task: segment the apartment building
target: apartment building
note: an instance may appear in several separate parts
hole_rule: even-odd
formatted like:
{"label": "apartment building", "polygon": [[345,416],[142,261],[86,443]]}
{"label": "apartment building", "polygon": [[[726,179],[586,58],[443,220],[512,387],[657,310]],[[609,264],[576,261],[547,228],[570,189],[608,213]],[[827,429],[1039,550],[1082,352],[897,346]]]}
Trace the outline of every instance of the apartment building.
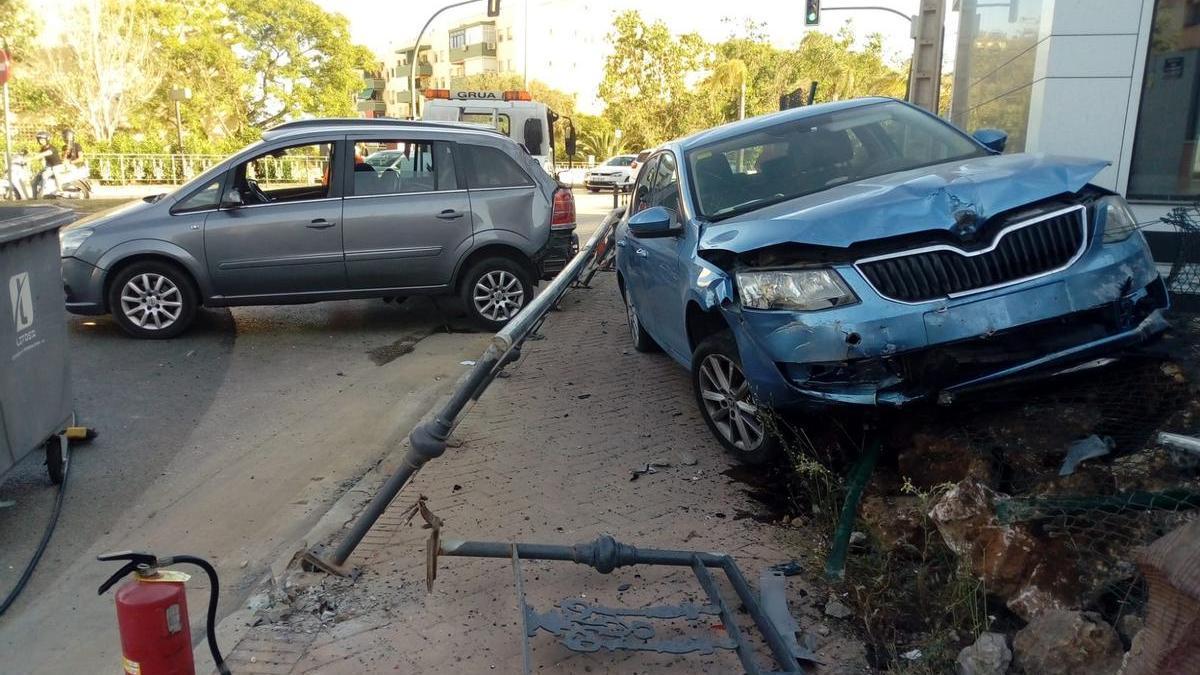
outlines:
{"label": "apartment building", "polygon": [[[421,38],[416,87],[418,94],[426,88],[457,88],[456,79],[486,73],[510,74],[540,81],[554,88],[576,95],[577,107],[588,112],[599,112],[600,104],[595,97],[596,85],[602,77],[603,59],[596,56],[604,50],[604,42],[615,14],[634,5],[626,0],[611,2],[583,0],[528,0],[503,3],[499,17],[488,17],[482,12],[453,14],[435,21]],[[409,117],[413,111],[408,80],[414,45],[399,45],[385,56],[383,66],[384,88],[383,98],[388,116]],[[594,21],[579,22],[579,16],[594,17]]]}

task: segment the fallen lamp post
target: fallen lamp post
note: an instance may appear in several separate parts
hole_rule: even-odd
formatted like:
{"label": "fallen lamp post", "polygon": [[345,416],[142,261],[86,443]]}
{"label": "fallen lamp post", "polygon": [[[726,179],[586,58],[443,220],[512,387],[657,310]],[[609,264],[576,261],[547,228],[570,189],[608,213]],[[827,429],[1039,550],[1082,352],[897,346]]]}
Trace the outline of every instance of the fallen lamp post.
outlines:
{"label": "fallen lamp post", "polygon": [[306,570],[320,570],[340,576],[355,576],[357,571],[344,566],[351,554],[404,486],[426,463],[444,454],[449,437],[469,403],[478,399],[503,368],[519,358],[522,344],[540,327],[547,313],[556,306],[573,282],[578,278],[597,246],[622,215],[623,209],[614,209],[558,275],[495,336],[487,348],[433,419],[414,428],[409,437],[410,445],[399,467],[388,479],[360,514],[350,529],[330,554],[318,547],[305,552],[300,561]]}

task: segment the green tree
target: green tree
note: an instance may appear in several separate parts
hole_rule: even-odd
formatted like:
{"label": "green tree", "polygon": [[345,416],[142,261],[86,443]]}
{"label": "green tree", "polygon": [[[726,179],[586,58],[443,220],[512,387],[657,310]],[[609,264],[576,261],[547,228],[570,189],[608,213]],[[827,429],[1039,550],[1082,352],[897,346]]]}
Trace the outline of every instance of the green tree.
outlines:
{"label": "green tree", "polygon": [[624,134],[618,135],[616,130],[605,118],[598,116],[581,114],[575,116],[575,120],[578,142],[577,158],[583,160],[589,155],[593,156],[596,161],[602,161],[613,156],[627,153],[629,149]]}
{"label": "green tree", "polygon": [[0,0],[0,34],[3,38],[5,45],[14,61],[19,62],[24,61],[28,56],[34,41],[40,29],[40,22],[37,16],[30,10],[26,0]]}
{"label": "green tree", "polygon": [[599,88],[599,96],[606,104],[605,117],[624,133],[632,147],[649,147],[683,134],[696,126],[695,104],[697,100],[687,83],[688,77],[703,69],[708,51],[706,43],[696,34],[673,36],[662,21],[646,24],[637,11],[626,11],[616,18],[610,40],[614,50],[606,59],[604,77]]}
{"label": "green tree", "polygon": [[311,0],[226,0],[225,5],[230,26],[231,50],[240,56],[243,69],[252,74],[250,83],[243,93],[246,119],[250,126],[261,128],[304,114],[319,116],[345,116],[356,114],[356,95],[363,89],[362,72],[375,68],[375,58],[368,49],[351,41],[348,22],[344,16],[327,12]]}
{"label": "green tree", "polygon": [[74,22],[69,38],[57,45],[36,52],[31,60],[37,82],[65,113],[86,126],[94,138],[108,142],[135,110],[149,99],[161,80],[164,72],[161,61],[156,54],[149,28],[132,0],[84,0],[73,11]]}
{"label": "green tree", "polygon": [[185,133],[185,149],[190,152],[224,152],[244,144],[256,133],[245,107],[239,103],[255,79],[229,44],[235,43],[236,29],[223,6],[215,3],[197,3],[186,0],[146,0],[146,17],[152,28],[158,51],[170,76],[163,79],[155,93],[131,125],[163,146],[175,146],[176,135],[172,89],[187,89],[191,98],[180,103],[180,111]]}

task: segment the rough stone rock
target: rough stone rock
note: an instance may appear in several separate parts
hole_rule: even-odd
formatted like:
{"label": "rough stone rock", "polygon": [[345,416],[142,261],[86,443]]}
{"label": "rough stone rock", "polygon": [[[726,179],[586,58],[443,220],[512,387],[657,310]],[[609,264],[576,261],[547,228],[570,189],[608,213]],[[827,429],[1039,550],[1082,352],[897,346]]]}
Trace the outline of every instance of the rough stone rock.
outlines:
{"label": "rough stone rock", "polygon": [[1143,618],[1135,614],[1125,614],[1118,620],[1116,628],[1124,644],[1131,645],[1135,637],[1145,626],[1145,622]]}
{"label": "rough stone rock", "polygon": [[870,495],[864,499],[860,507],[860,517],[867,525],[869,530],[883,551],[890,552],[907,545],[920,549],[925,542],[926,528],[917,497],[908,495],[889,497]]}
{"label": "rough stone rock", "polygon": [[844,619],[852,616],[853,612],[848,606],[836,599],[830,599],[827,603],[824,609],[825,614],[833,618]]}
{"label": "rough stone rock", "polygon": [[1014,663],[1019,671],[1029,675],[1114,675],[1119,670],[1122,660],[1122,647],[1117,632],[1094,612],[1054,610],[1042,614],[1017,633],[1013,640]]}
{"label": "rough stone rock", "polygon": [[959,483],[936,501],[929,514],[948,547],[967,563],[975,575],[983,580],[989,592],[1004,600],[1009,609],[1027,621],[1050,609],[1073,609],[1079,606],[1082,590],[1073,558],[1060,540],[1038,537],[1022,524],[1004,525],[994,515],[995,491],[969,478]]}
{"label": "rough stone rock", "polygon": [[925,489],[947,483],[955,483],[969,477],[985,483],[990,482],[991,474],[991,460],[973,451],[962,438],[943,432],[918,432],[913,434],[910,445],[899,452],[897,459],[900,475],[910,480],[918,488]]}
{"label": "rough stone rock", "polygon": [[1012,661],[1012,653],[1003,634],[986,632],[981,634],[974,644],[964,648],[960,651],[955,663],[955,675],[1005,675]]}

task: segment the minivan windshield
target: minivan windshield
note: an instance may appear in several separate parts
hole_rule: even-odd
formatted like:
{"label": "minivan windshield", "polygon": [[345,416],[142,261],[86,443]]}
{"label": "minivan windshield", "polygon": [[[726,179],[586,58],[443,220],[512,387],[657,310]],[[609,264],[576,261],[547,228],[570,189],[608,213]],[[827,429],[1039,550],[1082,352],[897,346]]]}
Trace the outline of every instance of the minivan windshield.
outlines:
{"label": "minivan windshield", "polygon": [[883,102],[784,122],[695,148],[687,152],[693,195],[699,215],[710,220],[719,220],[850,182],[931,165],[986,155],[988,151],[949,124],[899,102]]}

